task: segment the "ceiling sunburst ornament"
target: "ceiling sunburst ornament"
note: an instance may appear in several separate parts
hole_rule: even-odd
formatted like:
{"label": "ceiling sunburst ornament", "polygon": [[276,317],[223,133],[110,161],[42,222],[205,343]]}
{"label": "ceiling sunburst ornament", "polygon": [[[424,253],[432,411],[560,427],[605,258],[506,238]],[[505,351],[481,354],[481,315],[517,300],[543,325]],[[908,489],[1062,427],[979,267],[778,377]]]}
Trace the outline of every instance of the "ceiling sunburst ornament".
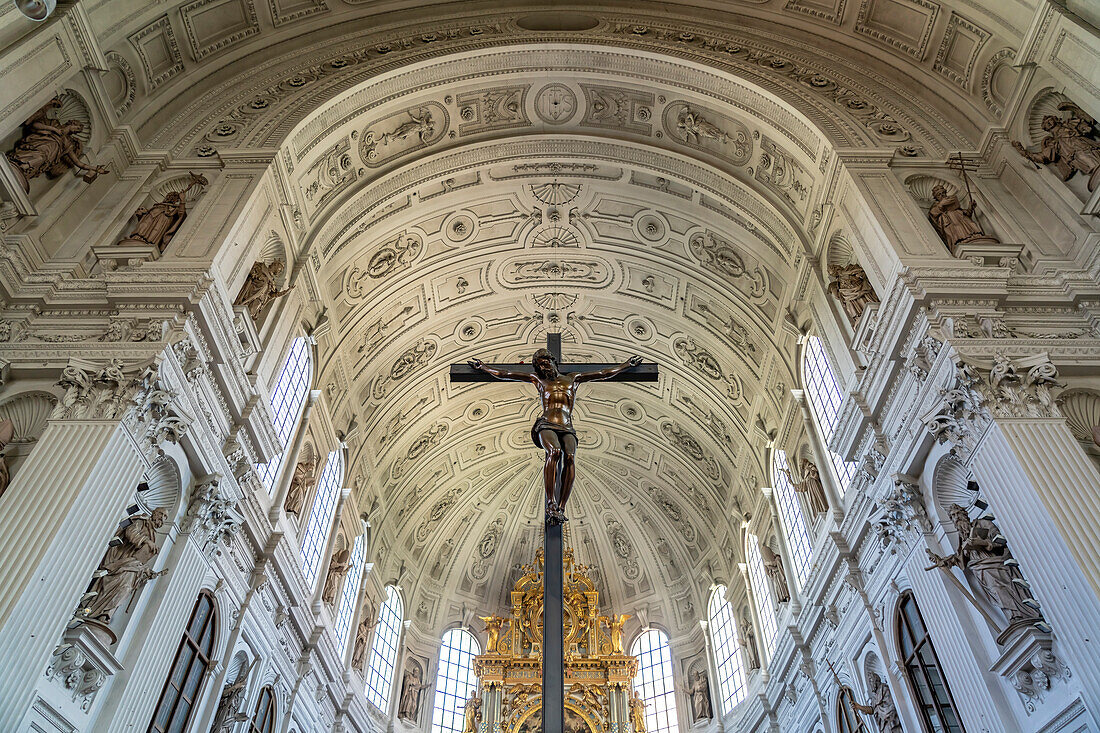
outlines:
{"label": "ceiling sunburst ornament", "polygon": [[562,310],[570,308],[576,303],[579,297],[578,295],[559,292],[551,292],[533,296],[533,300],[539,307],[549,310]]}
{"label": "ceiling sunburst ornament", "polygon": [[581,184],[571,184],[554,181],[549,183],[531,185],[531,191],[535,198],[548,205],[562,205],[573,201],[579,194],[582,188]]}
{"label": "ceiling sunburst ornament", "polygon": [[536,247],[579,247],[579,239],[575,233],[566,227],[557,226],[553,226],[541,230],[535,233],[531,240],[531,246]]}

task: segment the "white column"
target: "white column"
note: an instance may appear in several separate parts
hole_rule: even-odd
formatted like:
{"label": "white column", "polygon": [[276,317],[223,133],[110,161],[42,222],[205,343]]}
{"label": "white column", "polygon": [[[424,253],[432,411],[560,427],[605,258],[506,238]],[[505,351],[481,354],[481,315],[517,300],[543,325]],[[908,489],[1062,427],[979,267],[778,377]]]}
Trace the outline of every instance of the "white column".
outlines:
{"label": "white column", "polygon": [[32,692],[106,549],[145,468],[138,446],[117,420],[52,420],[0,502],[0,638],[0,730],[15,730],[31,701]]}
{"label": "white column", "polygon": [[320,390],[311,390],[308,394],[291,443],[284,452],[283,458],[276,481],[276,489],[269,512],[269,520],[273,526],[278,526],[278,520],[284,514],[283,509],[303,442],[306,434],[312,408],[321,395]]}
{"label": "white column", "polygon": [[803,390],[790,390],[801,411],[804,425],[825,491],[827,500],[835,522],[839,526],[843,523],[844,515],[844,506],[841,492],[838,486],[834,468],[829,453],[822,440]]}
{"label": "white column", "polygon": [[[1081,688],[1086,707],[1091,711],[1100,711],[1100,525],[1100,473],[1077,443],[1062,418],[997,418],[974,454],[970,466],[1020,566],[1053,629],[1058,643],[1054,652],[1065,659]],[[1093,713],[1098,729],[1100,719]]]}

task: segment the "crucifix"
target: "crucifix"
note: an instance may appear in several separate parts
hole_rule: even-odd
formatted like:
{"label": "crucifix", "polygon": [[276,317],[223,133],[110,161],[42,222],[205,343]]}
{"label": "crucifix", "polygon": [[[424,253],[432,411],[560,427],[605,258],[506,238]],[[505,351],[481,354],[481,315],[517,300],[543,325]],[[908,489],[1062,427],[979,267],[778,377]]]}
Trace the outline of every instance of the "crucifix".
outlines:
{"label": "crucifix", "polygon": [[654,382],[659,378],[657,364],[645,364],[636,356],[621,364],[563,364],[561,358],[561,333],[549,333],[547,337],[547,347],[535,352],[531,364],[485,364],[477,359],[450,367],[451,382],[526,381],[534,385],[539,393],[543,410],[531,430],[533,442],[547,453],[544,469],[545,507],[543,619],[542,733],[561,733],[564,729],[563,553],[562,525],[566,520],[565,509],[575,476],[575,455],[577,439],[572,423],[572,414],[578,385],[588,381]]}

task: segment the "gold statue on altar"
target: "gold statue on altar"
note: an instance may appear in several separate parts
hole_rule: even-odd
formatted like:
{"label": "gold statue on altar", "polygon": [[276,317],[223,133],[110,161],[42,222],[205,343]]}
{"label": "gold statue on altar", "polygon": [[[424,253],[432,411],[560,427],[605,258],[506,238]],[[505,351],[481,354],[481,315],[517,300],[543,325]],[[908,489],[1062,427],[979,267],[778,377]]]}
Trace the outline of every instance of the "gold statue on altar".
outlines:
{"label": "gold statue on altar", "polygon": [[[623,652],[623,626],[630,614],[600,615],[599,594],[587,573],[589,566],[577,564],[572,548],[565,551],[563,571],[566,716],[564,733],[645,733],[642,701],[632,698],[632,682],[638,670],[638,659]],[[523,567],[523,575],[512,588],[510,617],[484,616],[487,637],[486,652],[475,659],[474,668],[479,681],[479,694],[467,709],[466,733],[486,733],[497,730],[507,733],[541,733],[541,701],[543,554],[539,548],[533,564]]]}

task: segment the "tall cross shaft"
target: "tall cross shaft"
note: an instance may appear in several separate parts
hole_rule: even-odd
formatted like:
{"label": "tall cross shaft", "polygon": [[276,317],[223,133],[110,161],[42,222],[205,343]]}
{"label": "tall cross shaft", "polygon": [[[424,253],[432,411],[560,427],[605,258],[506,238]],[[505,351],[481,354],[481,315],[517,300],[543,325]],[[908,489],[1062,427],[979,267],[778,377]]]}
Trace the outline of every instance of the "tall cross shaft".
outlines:
{"label": "tall cross shaft", "polygon": [[[543,622],[542,733],[562,733],[564,729],[564,648],[563,587],[563,527],[560,521],[554,521],[547,515],[545,524],[543,580]],[[549,333],[547,337],[547,347],[563,373],[578,371],[596,371],[614,368],[614,364],[562,364],[560,333]],[[658,365],[643,363],[610,377],[607,381],[654,382],[658,380]],[[466,364],[455,364],[450,367],[451,382],[483,382],[496,381],[496,377]],[[533,366],[525,364],[493,364],[487,366],[513,372],[534,373]]]}

